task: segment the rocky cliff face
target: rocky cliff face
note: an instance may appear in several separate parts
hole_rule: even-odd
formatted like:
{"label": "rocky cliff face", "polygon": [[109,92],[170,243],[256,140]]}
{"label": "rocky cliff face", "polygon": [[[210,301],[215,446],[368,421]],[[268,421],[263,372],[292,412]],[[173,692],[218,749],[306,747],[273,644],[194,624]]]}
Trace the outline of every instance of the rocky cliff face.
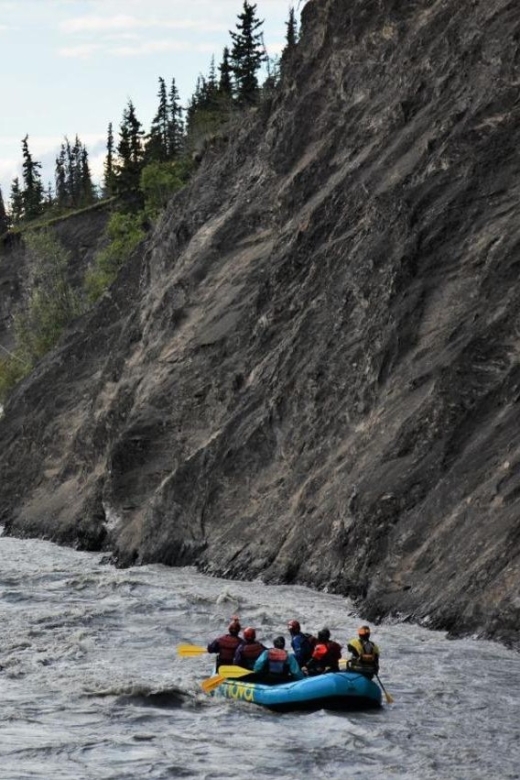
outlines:
{"label": "rocky cliff face", "polygon": [[41,535],[94,549],[111,548],[122,564],[156,561],[174,565],[191,564],[229,577],[305,583],[354,596],[369,620],[391,615],[520,644],[520,287],[517,281],[520,270],[520,7],[507,0],[312,0],[304,6],[302,43],[279,94],[206,155],[196,178],[173,202],[145,250],[139,251],[95,310],[85,316],[12,397],[0,426],[1,504],[8,533]]}

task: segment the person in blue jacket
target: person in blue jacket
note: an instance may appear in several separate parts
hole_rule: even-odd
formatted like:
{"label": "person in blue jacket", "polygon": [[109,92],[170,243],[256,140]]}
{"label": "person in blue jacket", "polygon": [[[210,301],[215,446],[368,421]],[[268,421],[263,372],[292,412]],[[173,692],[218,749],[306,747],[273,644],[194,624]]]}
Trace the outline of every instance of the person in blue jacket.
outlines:
{"label": "person in blue jacket", "polygon": [[310,634],[303,633],[299,621],[293,619],[288,622],[287,626],[291,636],[291,646],[300,667],[304,667],[310,661],[317,639]]}
{"label": "person in blue jacket", "polygon": [[261,654],[255,663],[253,670],[255,674],[259,676],[263,682],[275,683],[286,682],[292,680],[299,680],[305,677],[294,655],[285,651],[285,640],[283,636],[279,636],[274,639],[273,643],[274,647],[266,650]]}

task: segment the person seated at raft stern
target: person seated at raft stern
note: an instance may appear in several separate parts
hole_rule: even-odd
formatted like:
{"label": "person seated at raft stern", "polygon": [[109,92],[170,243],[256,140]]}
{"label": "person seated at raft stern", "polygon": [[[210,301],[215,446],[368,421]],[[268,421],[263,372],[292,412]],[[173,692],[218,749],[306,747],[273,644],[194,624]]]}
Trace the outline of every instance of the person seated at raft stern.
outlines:
{"label": "person seated at raft stern", "polygon": [[246,627],[243,632],[244,642],[237,647],[232,664],[248,669],[253,670],[256,661],[259,657],[267,648],[261,643],[256,640],[256,633],[255,629],[251,627]]}
{"label": "person seated at raft stern", "polygon": [[244,642],[240,636],[241,626],[237,617],[233,617],[228,627],[228,633],[217,638],[208,644],[207,649],[208,653],[217,653],[216,666],[216,672],[222,664],[232,664],[237,648]]}
{"label": "person seated at raft stern", "polygon": [[301,627],[299,621],[293,619],[288,622],[287,626],[291,636],[291,646],[299,666],[303,668],[311,658],[313,650],[317,641],[315,637],[310,634],[306,634],[301,631]]}
{"label": "person seated at raft stern", "polygon": [[351,653],[351,657],[347,662],[347,671],[353,671],[360,672],[370,678],[379,673],[379,658],[380,652],[378,646],[370,640],[370,627],[365,625],[358,628],[358,637],[350,640],[347,645],[347,649]]}
{"label": "person seated at raft stern", "polygon": [[271,683],[279,683],[303,679],[305,676],[300,668],[294,655],[285,651],[285,640],[283,636],[275,637],[273,641],[274,647],[266,650],[261,654],[255,663],[253,669],[255,674],[262,678],[262,682]]}
{"label": "person seated at raft stern", "polygon": [[310,676],[321,674],[325,672],[334,672],[339,671],[339,663],[342,647],[336,642],[330,639],[331,634],[329,628],[322,628],[317,635],[317,642],[312,654],[311,658],[307,664],[307,671]]}

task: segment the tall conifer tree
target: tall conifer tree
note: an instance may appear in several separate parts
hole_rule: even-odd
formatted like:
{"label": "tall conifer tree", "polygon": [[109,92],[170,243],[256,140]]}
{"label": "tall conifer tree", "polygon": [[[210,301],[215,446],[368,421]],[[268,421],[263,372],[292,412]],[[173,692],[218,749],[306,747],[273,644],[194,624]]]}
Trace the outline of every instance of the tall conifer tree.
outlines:
{"label": "tall conifer tree", "polygon": [[266,58],[261,29],[263,22],[257,18],[256,13],[257,6],[244,0],[242,13],[238,15],[237,32],[229,31],[232,39],[231,61],[234,75],[237,100],[241,104],[252,104],[258,99],[259,87],[257,73]]}
{"label": "tall conifer tree", "polygon": [[0,235],[4,234],[8,230],[9,226],[9,220],[6,211],[1,188],[0,186]]}
{"label": "tall conifer tree", "polygon": [[225,98],[231,99],[233,96],[233,92],[232,69],[230,61],[230,53],[228,47],[224,47],[221,64],[219,66],[220,79],[219,80],[219,90],[221,95]]}
{"label": "tall conifer tree", "polygon": [[31,219],[42,213],[43,187],[40,174],[41,164],[33,159],[28,146],[28,135],[26,135],[22,141],[23,164],[22,165],[24,187],[22,193],[23,208],[24,218]]}
{"label": "tall conifer tree", "polygon": [[114,194],[115,188],[115,171],[114,164],[115,147],[112,122],[110,122],[108,126],[107,137],[107,152],[104,164],[103,189],[103,197],[110,197]]}
{"label": "tall conifer tree", "polygon": [[124,111],[119,134],[119,142],[117,147],[118,159],[116,166],[116,193],[133,208],[140,208],[142,204],[142,194],[140,188],[140,176],[143,165],[144,152],[143,145],[143,138],[144,132],[141,124],[136,115],[135,108],[130,99]]}
{"label": "tall conifer tree", "polygon": [[295,11],[292,5],[289,10],[289,17],[286,23],[286,44],[282,54],[282,66],[289,62],[293,55],[298,41],[298,34],[296,16]]}
{"label": "tall conifer tree", "polygon": [[80,166],[80,179],[81,205],[91,205],[96,199],[96,195],[94,186],[92,181],[88,156],[88,152],[85,146],[82,145],[81,149]]}
{"label": "tall conifer tree", "polygon": [[169,126],[169,116],[167,92],[165,81],[162,77],[159,77],[159,90],[158,94],[159,102],[157,112],[152,121],[149,135],[146,142],[145,154],[147,162],[152,161],[165,162],[168,156]]}
{"label": "tall conifer tree", "polygon": [[167,146],[169,159],[174,159],[181,154],[184,144],[184,132],[183,113],[177,88],[175,78],[172,78],[169,95],[168,110],[168,141]]}
{"label": "tall conifer tree", "polygon": [[68,201],[68,197],[66,179],[66,152],[65,145],[62,143],[58,157],[56,158],[55,175],[55,184],[56,202],[59,207],[63,207],[67,205]]}
{"label": "tall conifer tree", "polygon": [[20,222],[24,215],[23,193],[21,188],[19,178],[16,177],[12,180],[10,196],[10,213],[13,224],[16,224]]}

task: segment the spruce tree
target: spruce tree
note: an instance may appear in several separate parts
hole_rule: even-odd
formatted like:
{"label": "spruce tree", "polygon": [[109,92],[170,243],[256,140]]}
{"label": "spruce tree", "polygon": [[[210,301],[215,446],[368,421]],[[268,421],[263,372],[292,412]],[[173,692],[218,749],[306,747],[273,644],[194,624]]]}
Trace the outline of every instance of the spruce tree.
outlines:
{"label": "spruce tree", "polygon": [[19,178],[15,177],[12,182],[10,196],[10,208],[11,220],[13,224],[18,224],[23,219],[24,213],[24,206],[22,188],[21,190]]}
{"label": "spruce tree", "polygon": [[168,137],[167,143],[168,159],[175,159],[182,153],[184,142],[183,110],[180,104],[179,94],[176,85],[175,78],[172,79],[169,95],[168,110],[168,129],[167,133]]}
{"label": "spruce tree", "polygon": [[141,123],[137,118],[133,103],[129,99],[120,127],[120,139],[117,147],[118,159],[116,166],[116,192],[127,204],[131,209],[139,209],[142,205],[143,200],[140,188],[140,176],[143,165],[144,152],[142,139],[144,134]]}
{"label": "spruce tree", "polygon": [[107,153],[104,165],[103,188],[103,197],[111,197],[115,191],[115,179],[114,156],[115,150],[113,130],[113,126],[111,121],[108,126],[107,137]]}
{"label": "spruce tree", "polygon": [[56,203],[61,208],[67,206],[68,198],[66,179],[66,153],[65,144],[62,143],[58,157],[56,158],[55,175],[55,183]]}
{"label": "spruce tree", "polygon": [[158,94],[159,102],[157,112],[152,121],[150,132],[147,138],[145,150],[146,162],[165,162],[168,156],[169,126],[169,115],[167,93],[165,81],[162,77],[159,77],[159,90]]}
{"label": "spruce tree", "polygon": [[33,159],[28,147],[28,135],[26,135],[22,141],[23,164],[22,165],[24,187],[22,192],[23,212],[25,218],[31,219],[41,214],[42,210],[43,192],[43,187],[40,174],[41,164]]}
{"label": "spruce tree", "polygon": [[88,152],[85,146],[82,145],[81,149],[80,166],[80,189],[81,197],[80,201],[81,205],[90,205],[96,200],[96,196],[94,187],[91,176],[90,167],[88,159]]}
{"label": "spruce tree", "polygon": [[8,230],[9,226],[9,220],[6,211],[1,188],[0,186],[0,236]]}
{"label": "spruce tree", "polygon": [[219,80],[219,92],[223,98],[231,100],[233,96],[232,68],[230,62],[230,53],[228,47],[225,47],[223,51],[223,55],[221,63],[219,66],[220,79]]}
{"label": "spruce tree", "polygon": [[244,1],[242,14],[238,14],[237,31],[230,33],[233,43],[231,54],[231,60],[234,76],[237,100],[241,104],[249,105],[257,101],[259,90],[257,73],[266,58],[262,37],[260,30],[263,24],[256,16],[256,4],[251,4],[245,0]]}
{"label": "spruce tree", "polygon": [[296,16],[295,11],[292,5],[289,10],[289,17],[286,23],[286,44],[283,50],[281,60],[282,68],[286,66],[291,60],[294,54],[298,40],[298,34]]}

